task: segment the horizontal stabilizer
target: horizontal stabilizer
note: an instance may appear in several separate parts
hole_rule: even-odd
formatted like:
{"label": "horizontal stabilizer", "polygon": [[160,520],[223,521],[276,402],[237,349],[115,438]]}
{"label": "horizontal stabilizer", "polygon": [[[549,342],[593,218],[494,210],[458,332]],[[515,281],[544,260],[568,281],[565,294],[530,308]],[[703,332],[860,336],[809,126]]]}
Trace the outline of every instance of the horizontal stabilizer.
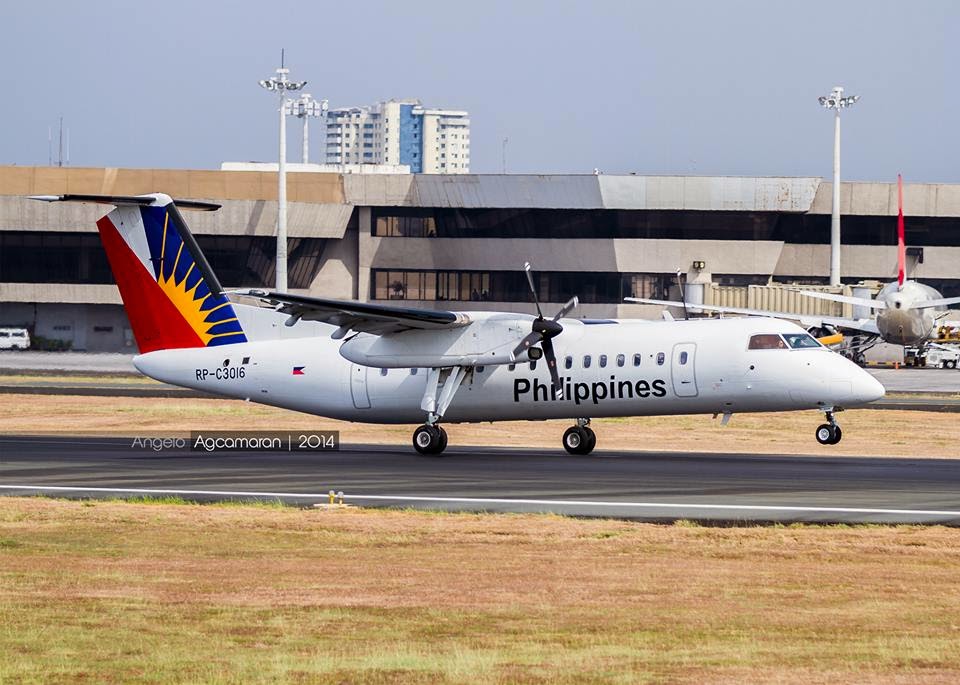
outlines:
{"label": "horizontal stabilizer", "polygon": [[[115,195],[75,194],[64,194],[62,195],[43,195],[29,196],[30,199],[48,202],[76,202],[104,204],[118,206],[147,206],[164,204],[166,196],[150,195],[129,196]],[[210,211],[215,211],[221,208],[220,204],[195,200],[173,199],[172,201],[178,208],[191,210]]]}
{"label": "horizontal stabilizer", "polygon": [[809,297],[838,302],[852,305],[869,307],[875,309],[886,309],[885,302],[869,298],[863,298],[827,293],[823,293],[807,291],[801,291],[801,294]]}
{"label": "horizontal stabilizer", "polygon": [[960,297],[951,297],[947,298],[943,298],[923,301],[911,304],[911,308],[916,309],[947,307],[956,304],[960,304]]}

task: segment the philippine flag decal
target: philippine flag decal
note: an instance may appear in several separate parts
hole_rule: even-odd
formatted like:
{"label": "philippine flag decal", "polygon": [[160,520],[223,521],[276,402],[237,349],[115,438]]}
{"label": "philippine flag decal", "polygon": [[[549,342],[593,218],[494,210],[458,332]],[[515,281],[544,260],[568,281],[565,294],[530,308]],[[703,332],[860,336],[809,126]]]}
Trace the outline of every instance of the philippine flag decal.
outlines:
{"label": "philippine flag decal", "polygon": [[305,366],[295,366],[292,370],[292,375],[305,375],[304,372]]}

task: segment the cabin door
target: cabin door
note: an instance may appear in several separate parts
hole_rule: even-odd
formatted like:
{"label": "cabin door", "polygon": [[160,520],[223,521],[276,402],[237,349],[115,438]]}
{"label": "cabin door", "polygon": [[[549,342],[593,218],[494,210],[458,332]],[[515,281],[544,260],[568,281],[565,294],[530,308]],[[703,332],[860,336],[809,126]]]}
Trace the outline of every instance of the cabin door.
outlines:
{"label": "cabin door", "polygon": [[698,395],[695,373],[695,361],[696,343],[678,343],[673,347],[672,362],[672,375],[674,392],[679,397],[694,397]]}

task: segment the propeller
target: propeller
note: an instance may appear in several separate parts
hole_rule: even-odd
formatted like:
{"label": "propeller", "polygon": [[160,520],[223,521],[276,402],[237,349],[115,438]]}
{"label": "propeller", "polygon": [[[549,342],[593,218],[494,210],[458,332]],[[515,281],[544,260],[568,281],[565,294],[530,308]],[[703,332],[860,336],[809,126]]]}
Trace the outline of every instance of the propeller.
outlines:
{"label": "propeller", "polygon": [[532,331],[519,342],[510,355],[512,359],[528,351],[536,344],[540,344],[550,372],[553,387],[559,399],[563,399],[563,388],[560,380],[556,357],[552,339],[563,332],[563,326],[558,321],[579,305],[579,300],[575,295],[549,320],[544,318],[531,271],[531,266],[529,262],[524,262],[524,269],[531,290],[538,315],[531,324]]}

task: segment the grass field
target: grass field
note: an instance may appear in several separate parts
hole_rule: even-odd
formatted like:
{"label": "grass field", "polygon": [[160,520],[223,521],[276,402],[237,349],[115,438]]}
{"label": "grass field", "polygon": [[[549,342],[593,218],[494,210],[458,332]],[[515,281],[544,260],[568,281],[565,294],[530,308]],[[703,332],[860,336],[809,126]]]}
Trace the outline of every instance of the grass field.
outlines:
{"label": "grass field", "polygon": [[[837,415],[844,430],[843,442],[835,446],[820,446],[812,434],[824,417],[816,411],[735,415],[726,428],[708,416],[645,417],[595,420],[593,426],[598,436],[598,449],[842,455],[865,456],[957,457],[960,447],[960,414],[935,412],[876,410],[852,410]],[[383,426],[341,422],[240,401],[207,399],[104,397],[0,394],[0,433],[44,434],[145,435],[189,433],[191,429],[252,430],[339,430],[344,444],[364,443],[409,445],[414,426]],[[538,422],[504,422],[493,424],[447,425],[451,445],[543,447],[560,450],[560,439],[570,420]]]}
{"label": "grass field", "polygon": [[45,682],[616,683],[651,682],[688,683],[960,683],[960,534],[941,527],[783,527],[705,528],[684,523],[668,526],[535,515],[484,515],[362,510],[299,510],[279,507],[90,502],[8,498],[0,500],[0,682]]}

